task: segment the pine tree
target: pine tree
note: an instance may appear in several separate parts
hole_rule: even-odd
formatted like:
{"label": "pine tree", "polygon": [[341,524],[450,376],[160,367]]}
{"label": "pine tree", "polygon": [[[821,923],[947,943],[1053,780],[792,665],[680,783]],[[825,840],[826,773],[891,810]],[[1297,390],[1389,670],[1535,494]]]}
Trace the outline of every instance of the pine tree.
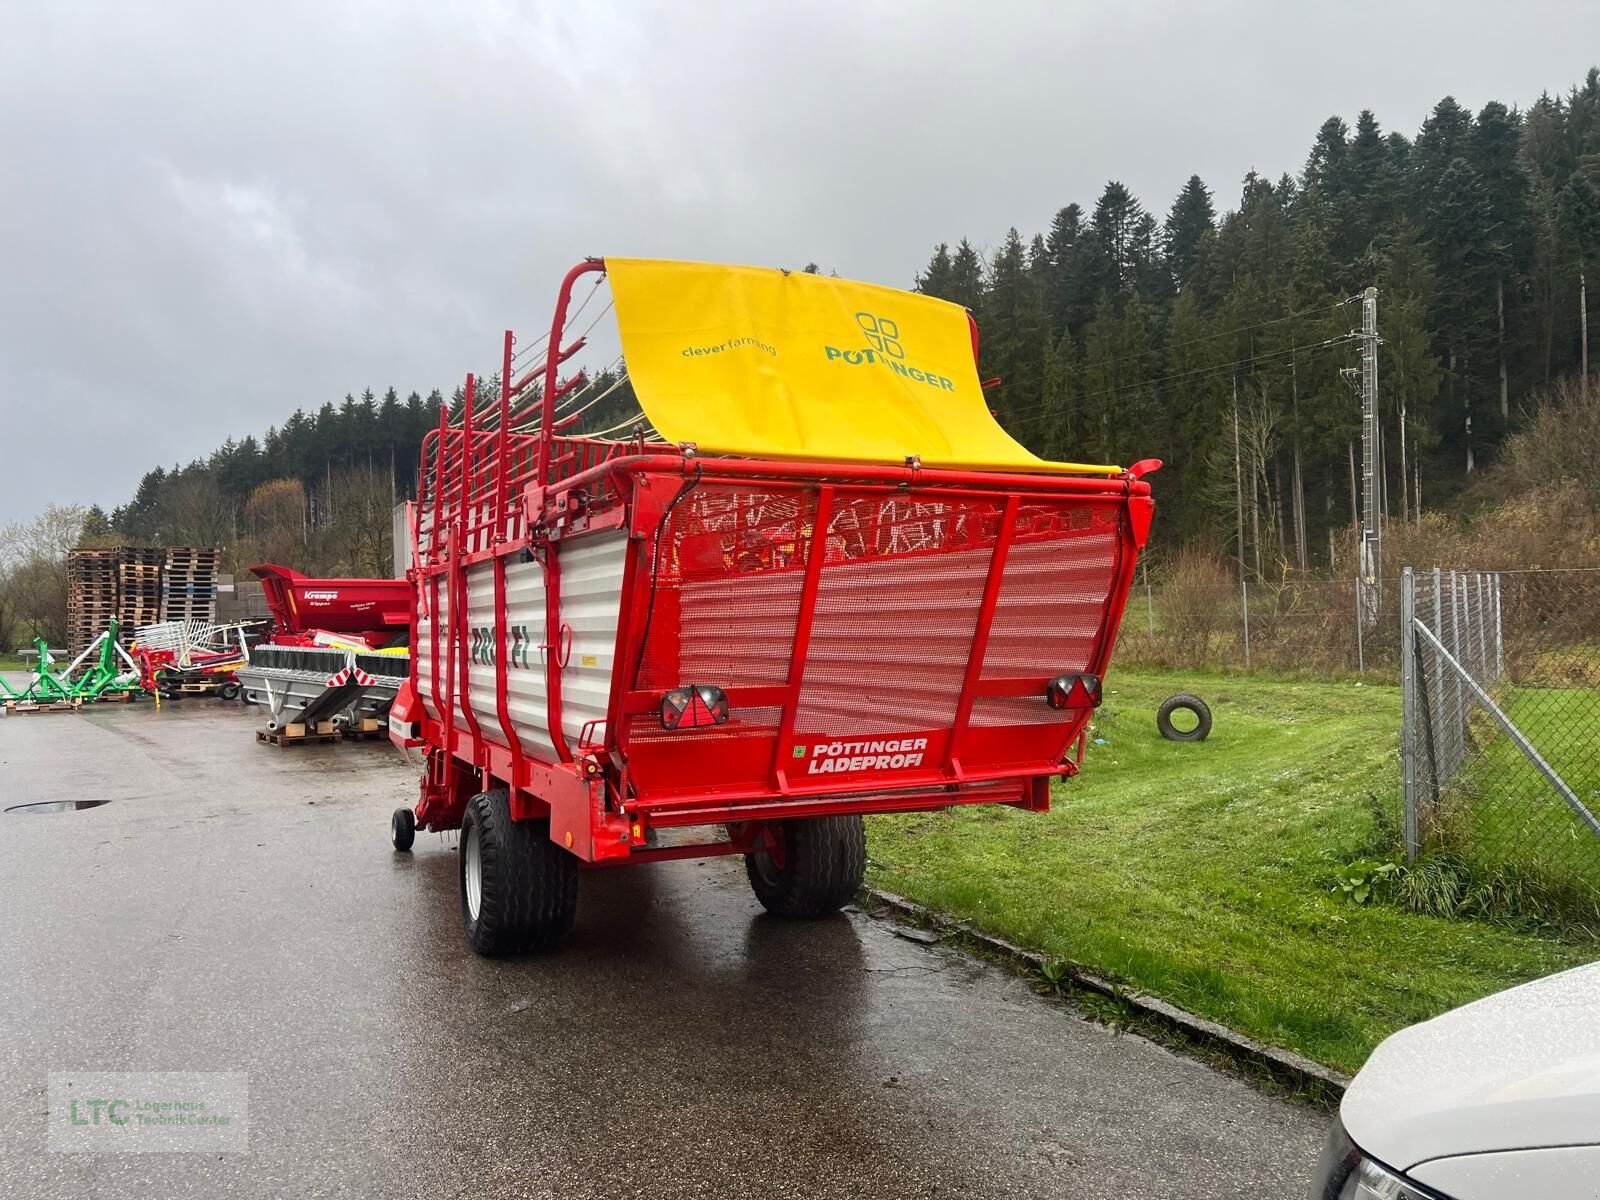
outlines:
{"label": "pine tree", "polygon": [[937,247],[927,267],[915,280],[915,288],[918,292],[944,299],[953,299],[952,292],[954,284],[954,270],[947,243],[941,242]]}
{"label": "pine tree", "polygon": [[1366,284],[1351,270],[1378,237],[1397,219],[1404,207],[1403,181],[1393,162],[1390,143],[1383,137],[1378,121],[1370,109],[1360,111],[1354,135],[1349,144],[1342,175],[1343,196],[1335,211],[1341,223],[1326,227],[1332,261],[1343,269],[1339,276],[1339,290],[1353,293]]}
{"label": "pine tree", "polygon": [[[1039,432],[1023,439],[1030,445],[1038,445],[1041,456],[1050,461],[1076,461],[1080,459],[1079,405],[1082,369],[1081,358],[1076,342],[1070,335],[1063,335],[1049,348],[1044,399]],[[1030,433],[1024,419],[1018,422],[1024,432]]]}
{"label": "pine tree", "polygon": [[1198,175],[1191,175],[1170,210],[1164,226],[1164,241],[1167,261],[1176,287],[1181,291],[1189,286],[1196,265],[1202,239],[1215,231],[1215,212],[1210,191]]}
{"label": "pine tree", "polygon": [[1380,294],[1380,325],[1383,337],[1379,363],[1380,393],[1387,412],[1404,419],[1403,430],[1412,477],[1404,480],[1399,494],[1414,512],[1417,502],[1413,489],[1417,463],[1439,442],[1428,416],[1437,396],[1442,372],[1427,321],[1434,291],[1434,272],[1416,229],[1404,221],[1398,224],[1382,251],[1378,286]]}
{"label": "pine tree", "polygon": [[979,311],[980,345],[983,377],[999,377],[1002,385],[994,396],[1003,424],[1040,411],[1044,402],[1048,354],[1050,346],[1048,318],[1045,308],[1042,280],[1030,267],[1027,252],[1018,231],[1012,227],[993,261],[989,287]]}
{"label": "pine tree", "polygon": [[1446,411],[1439,414],[1439,427],[1451,431],[1444,443],[1455,446],[1468,473],[1475,469],[1483,432],[1474,429],[1474,419],[1482,413],[1481,397],[1489,391],[1487,380],[1497,376],[1496,329],[1493,301],[1496,276],[1494,261],[1488,251],[1493,236],[1486,227],[1489,213],[1483,182],[1464,157],[1451,158],[1422,195],[1422,231],[1434,263],[1437,279],[1430,316],[1446,366]]}
{"label": "pine tree", "polygon": [[97,504],[92,506],[85,512],[76,544],[80,547],[101,547],[115,545],[118,539],[111,520],[102,508]]}
{"label": "pine tree", "polygon": [[1330,205],[1345,192],[1345,162],[1348,152],[1348,127],[1342,118],[1331,115],[1319,129],[1303,173],[1305,189]]}
{"label": "pine tree", "polygon": [[1110,295],[1103,296],[1085,333],[1081,402],[1083,440],[1087,449],[1092,449],[1101,462],[1115,463],[1130,456],[1145,457],[1154,446],[1157,457],[1166,441],[1166,419],[1156,402],[1155,383],[1159,365],[1154,357],[1150,326],[1152,314],[1136,294],[1127,299],[1120,317]]}
{"label": "pine tree", "polygon": [[[1561,192],[1558,202],[1558,217],[1562,243],[1574,262],[1579,285],[1579,305],[1587,304],[1586,274],[1600,259],[1600,188],[1595,184],[1600,175],[1600,154],[1586,155]],[[1583,394],[1587,397],[1589,360],[1587,319],[1585,314],[1577,321],[1580,343],[1577,357],[1579,369],[1583,374]],[[1597,117],[1597,131],[1600,131],[1600,117]]]}
{"label": "pine tree", "polygon": [[1166,331],[1165,368],[1162,395],[1170,435],[1164,443],[1138,452],[1163,458],[1162,485],[1163,527],[1175,541],[1182,542],[1204,535],[1213,523],[1203,496],[1207,484],[1206,465],[1210,460],[1227,400],[1227,347],[1204,312],[1197,287],[1188,287],[1180,291],[1173,303]]}
{"label": "pine tree", "polygon": [[1147,214],[1125,185],[1114,180],[1106,185],[1090,219],[1090,230],[1093,236],[1087,281],[1096,297],[1103,293],[1119,298],[1132,292],[1137,284],[1140,267],[1148,256],[1147,244],[1153,229],[1146,222]]}
{"label": "pine tree", "polygon": [[[1486,243],[1483,248],[1485,274],[1493,277],[1495,321],[1495,347],[1500,425],[1502,432],[1509,421],[1514,331],[1522,315],[1516,306],[1521,290],[1516,284],[1532,264],[1534,235],[1529,197],[1529,180],[1520,160],[1521,122],[1501,104],[1493,101],[1485,105],[1474,124],[1470,145],[1471,164],[1482,185],[1485,204]],[[1508,303],[1511,307],[1509,322],[1513,332],[1508,336]]]}
{"label": "pine tree", "polygon": [[963,238],[959,243],[953,259],[949,293],[942,297],[975,312],[982,306],[984,288],[983,263],[977,252],[967,239]]}

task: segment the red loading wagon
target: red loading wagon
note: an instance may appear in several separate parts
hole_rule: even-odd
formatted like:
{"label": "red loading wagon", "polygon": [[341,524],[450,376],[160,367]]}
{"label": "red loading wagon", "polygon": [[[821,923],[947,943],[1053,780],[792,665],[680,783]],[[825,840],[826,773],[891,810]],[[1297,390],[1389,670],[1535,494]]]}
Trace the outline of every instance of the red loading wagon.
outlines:
{"label": "red loading wagon", "polygon": [[342,578],[311,578],[289,568],[265,563],[250,569],[262,582],[267,605],[280,634],[294,635],[314,630],[361,636],[380,646],[410,627],[413,585],[404,579]]}
{"label": "red loading wagon", "polygon": [[[571,927],[584,868],[741,853],[756,897],[775,914],[810,917],[839,909],[860,888],[866,859],[863,815],[989,803],[1046,811],[1052,780],[1075,775],[1152,510],[1146,462],[1130,468],[1040,462],[998,428],[984,406],[966,312],[937,300],[846,281],[747,268],[597,258],[576,266],[563,282],[550,338],[538,360],[521,369],[508,332],[498,394],[484,402],[469,375],[465,413],[426,437],[414,521],[413,675],[390,715],[391,738],[426,750],[419,803],[394,813],[393,844],[407,851],[417,830],[459,830],[462,915],[471,945],[488,955],[556,945]],[[585,343],[565,335],[576,283],[609,275],[623,352],[643,413],[623,436],[570,436],[594,394],[581,373],[564,380],[560,369]]]}

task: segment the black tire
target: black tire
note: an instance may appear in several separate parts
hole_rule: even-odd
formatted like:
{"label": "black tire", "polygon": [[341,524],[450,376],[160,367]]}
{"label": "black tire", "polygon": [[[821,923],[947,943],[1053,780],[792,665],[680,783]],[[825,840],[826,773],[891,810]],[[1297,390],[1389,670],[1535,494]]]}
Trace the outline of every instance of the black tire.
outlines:
{"label": "black tire", "polygon": [[[467,804],[462,827],[458,869],[463,923],[470,943],[478,953],[493,957],[528,951],[547,951],[556,948],[571,930],[576,916],[578,871],[576,858],[549,840],[549,821],[512,821],[505,789],[474,795]],[[469,899],[469,865],[475,855],[478,867],[477,912]]]}
{"label": "black tire", "polygon": [[221,700],[230,702],[237,701],[242,691],[240,685],[234,682],[220,684],[217,694]]}
{"label": "black tire", "polygon": [[764,851],[744,855],[747,875],[757,899],[770,912],[777,916],[812,918],[832,914],[854,899],[863,882],[866,863],[866,839],[862,816],[854,815],[780,821],[773,823],[773,834],[779,841],[780,857]]}
{"label": "black tire", "polygon": [[[1197,742],[1205,740],[1212,728],[1212,714],[1206,703],[1198,697],[1180,693],[1168,698],[1159,707],[1156,717],[1157,728],[1164,739],[1181,742]],[[1193,712],[1197,719],[1197,725],[1191,730],[1178,730],[1172,722],[1172,713],[1180,710]]]}
{"label": "black tire", "polygon": [[391,820],[391,837],[395,851],[406,852],[411,850],[414,844],[416,831],[415,814],[411,808],[405,807],[394,810]]}

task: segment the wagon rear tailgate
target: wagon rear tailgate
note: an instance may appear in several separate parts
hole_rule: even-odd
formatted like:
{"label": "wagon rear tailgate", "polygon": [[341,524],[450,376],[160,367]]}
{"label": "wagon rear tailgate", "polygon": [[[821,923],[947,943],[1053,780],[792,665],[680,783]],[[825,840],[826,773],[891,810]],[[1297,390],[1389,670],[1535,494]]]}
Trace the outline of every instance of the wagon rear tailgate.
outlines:
{"label": "wagon rear tailgate", "polygon": [[[654,590],[632,695],[642,700],[626,718],[624,737],[633,785],[641,803],[709,793],[725,798],[839,794],[1058,773],[1091,712],[1092,696],[1079,694],[1070,708],[1051,707],[1046,685],[1058,676],[1103,672],[1115,634],[1135,553],[1124,495],[1109,480],[1102,494],[1072,496],[892,493],[705,481],[668,514],[654,557]],[[719,686],[730,700],[727,724],[669,732],[651,703],[664,691],[688,685]]]}

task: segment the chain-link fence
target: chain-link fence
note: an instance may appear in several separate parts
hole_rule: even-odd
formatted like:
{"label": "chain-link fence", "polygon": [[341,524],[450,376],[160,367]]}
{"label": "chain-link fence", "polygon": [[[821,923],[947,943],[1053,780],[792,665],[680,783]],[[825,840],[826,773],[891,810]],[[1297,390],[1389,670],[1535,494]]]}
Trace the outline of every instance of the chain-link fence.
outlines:
{"label": "chain-link fence", "polygon": [[1509,907],[1575,911],[1592,920],[1600,909],[1600,772],[1600,571],[1548,571],[1494,573],[1408,569],[1399,583],[1399,618],[1403,708],[1403,764],[1407,856],[1449,855],[1488,887],[1511,893]]}
{"label": "chain-link fence", "polygon": [[[1181,565],[1141,571],[1136,577],[1123,618],[1115,657],[1116,663],[1170,669],[1246,669],[1289,672],[1356,673],[1374,670],[1393,676],[1398,664],[1398,641],[1391,629],[1365,627],[1359,620],[1357,580],[1320,580],[1289,574],[1277,580],[1243,582],[1218,570],[1186,569]],[[1387,581],[1385,598],[1390,604],[1398,581]]]}

